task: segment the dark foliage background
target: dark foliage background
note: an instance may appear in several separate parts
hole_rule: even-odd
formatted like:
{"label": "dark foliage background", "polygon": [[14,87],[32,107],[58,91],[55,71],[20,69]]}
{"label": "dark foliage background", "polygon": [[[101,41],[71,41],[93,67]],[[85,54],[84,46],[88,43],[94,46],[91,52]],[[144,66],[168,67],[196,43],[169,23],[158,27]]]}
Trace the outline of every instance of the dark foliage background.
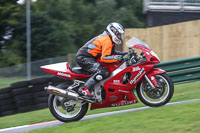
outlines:
{"label": "dark foliage background", "polygon": [[[111,22],[118,22],[122,24],[126,28],[144,27],[144,17],[142,9],[142,0],[38,0],[37,2],[31,3],[31,39],[32,61],[53,57],[63,56],[69,53],[75,53],[78,49],[80,47],[90,39],[104,31],[107,25]],[[0,67],[4,67],[27,62],[26,61],[26,4],[17,4],[17,0],[1,0],[0,3]]]}

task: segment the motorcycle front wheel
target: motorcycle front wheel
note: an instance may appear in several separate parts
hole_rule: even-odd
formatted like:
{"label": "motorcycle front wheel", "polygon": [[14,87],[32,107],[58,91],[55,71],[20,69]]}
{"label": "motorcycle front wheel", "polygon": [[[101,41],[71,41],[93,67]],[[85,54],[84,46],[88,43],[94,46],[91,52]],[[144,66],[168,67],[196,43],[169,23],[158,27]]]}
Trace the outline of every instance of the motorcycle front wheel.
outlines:
{"label": "motorcycle front wheel", "polygon": [[169,102],[173,95],[174,91],[174,85],[170,77],[165,73],[157,75],[155,77],[158,84],[157,87],[153,88],[145,81],[146,82],[141,82],[137,87],[136,91],[139,98],[145,105],[152,107],[158,107],[164,105]]}

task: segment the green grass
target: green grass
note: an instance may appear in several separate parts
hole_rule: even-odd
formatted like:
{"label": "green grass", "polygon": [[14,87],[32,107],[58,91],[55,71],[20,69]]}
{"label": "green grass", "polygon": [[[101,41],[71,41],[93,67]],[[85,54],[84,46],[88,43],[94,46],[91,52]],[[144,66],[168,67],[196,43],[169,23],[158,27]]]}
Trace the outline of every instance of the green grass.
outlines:
{"label": "green grass", "polygon": [[175,90],[174,95],[171,101],[171,102],[180,101],[187,100],[191,99],[200,98],[200,81],[196,81],[198,82],[194,82],[183,84],[175,85]]}
{"label": "green grass", "polygon": [[124,114],[113,115],[108,117],[103,117],[95,119],[78,122],[69,123],[65,124],[55,127],[46,128],[37,130],[30,131],[27,133],[84,133],[138,133],[192,133],[199,133],[200,129],[200,110],[199,112],[200,105],[200,101],[197,102],[180,105],[176,105],[160,108],[154,108],[142,111],[126,113]]}
{"label": "green grass", "polygon": [[10,86],[10,84],[16,82],[21,81],[25,81],[26,79],[26,77],[22,78],[24,77],[20,78],[15,77],[11,78],[0,78],[0,88],[2,88]]}
{"label": "green grass", "polygon": [[[33,111],[31,112],[18,114],[9,116],[1,117],[0,118],[0,129],[5,128],[16,126],[24,125],[29,124],[46,121],[53,120],[55,119],[50,113],[48,109],[42,109],[44,110]],[[174,95],[171,101],[170,102],[180,101],[193,99],[198,98],[200,98],[200,82],[194,82],[190,83],[177,85],[175,86],[175,90]],[[137,104],[135,104],[127,106],[116,107],[99,109],[90,111],[90,109],[87,114],[88,115],[95,114],[99,113],[106,112],[114,111],[127,109],[140,107],[145,106],[140,102]],[[165,108],[167,109],[168,107],[163,108],[165,109]],[[172,108],[176,106],[174,106],[173,107],[169,107]],[[78,121],[77,123],[79,123]]]}

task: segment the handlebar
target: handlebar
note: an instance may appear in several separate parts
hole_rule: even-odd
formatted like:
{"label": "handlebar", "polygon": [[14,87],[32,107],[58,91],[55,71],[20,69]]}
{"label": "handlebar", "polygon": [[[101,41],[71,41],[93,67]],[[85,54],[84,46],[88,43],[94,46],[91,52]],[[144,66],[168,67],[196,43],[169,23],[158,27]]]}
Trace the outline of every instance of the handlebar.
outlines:
{"label": "handlebar", "polygon": [[136,51],[134,49],[130,48],[129,49],[128,55],[132,58],[128,61],[127,62],[128,67],[129,66],[139,64],[147,60],[146,59],[146,58],[143,52],[142,51],[140,55],[142,56],[140,57],[138,57],[138,55]]}

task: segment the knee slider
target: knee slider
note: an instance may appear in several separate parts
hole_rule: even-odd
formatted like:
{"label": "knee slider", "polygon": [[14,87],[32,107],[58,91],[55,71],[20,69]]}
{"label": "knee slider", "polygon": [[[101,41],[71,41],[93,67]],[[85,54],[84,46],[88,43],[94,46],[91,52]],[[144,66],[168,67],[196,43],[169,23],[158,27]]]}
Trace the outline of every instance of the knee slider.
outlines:
{"label": "knee slider", "polygon": [[99,81],[103,79],[103,76],[98,74],[98,75],[95,76],[95,80]]}
{"label": "knee slider", "polygon": [[97,69],[99,69],[98,74],[99,74],[103,76],[103,78],[107,78],[109,76],[109,72],[108,72],[107,68],[101,66]]}
{"label": "knee slider", "polygon": [[99,81],[103,79],[103,78],[107,78],[109,74],[108,71],[99,71],[94,75],[94,79],[97,81]]}

